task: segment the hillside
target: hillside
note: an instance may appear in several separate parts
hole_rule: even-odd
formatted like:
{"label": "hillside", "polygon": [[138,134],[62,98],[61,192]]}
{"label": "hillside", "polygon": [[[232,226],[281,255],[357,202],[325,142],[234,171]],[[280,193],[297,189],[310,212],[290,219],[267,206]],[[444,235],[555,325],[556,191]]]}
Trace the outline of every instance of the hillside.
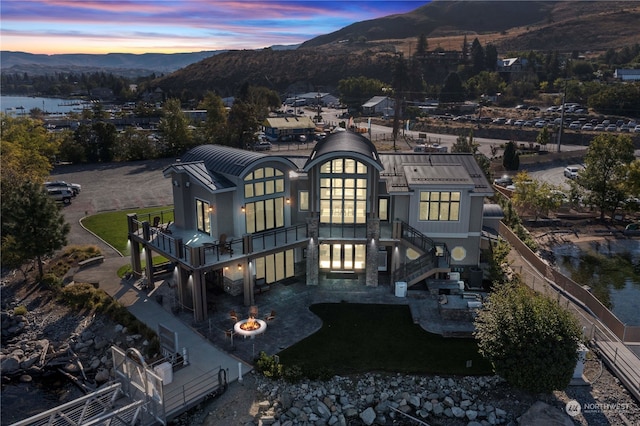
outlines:
{"label": "hillside", "polygon": [[215,55],[221,51],[207,51],[190,53],[162,54],[153,53],[141,54],[114,53],[108,54],[60,54],[48,55],[9,51],[0,51],[0,61],[3,73],[27,73],[31,75],[40,75],[64,72],[88,73],[93,72],[106,71],[127,77],[146,76],[154,73],[159,74],[173,72],[185,66]]}
{"label": "hillside", "polygon": [[[454,1],[436,0],[409,13],[355,23],[335,32],[314,38],[304,43],[297,50],[283,51],[268,49],[260,51],[231,51],[208,58],[156,81],[159,86],[171,95],[176,96],[186,91],[191,97],[211,89],[225,96],[231,95],[244,83],[263,85],[281,92],[298,91],[330,90],[336,87],[339,80],[351,76],[365,76],[390,82],[392,65],[397,51],[410,56],[420,34],[427,35],[429,50],[440,47],[446,50],[460,50],[464,35],[470,43],[476,36],[483,45],[493,43],[501,56],[520,51],[537,50],[556,50],[567,53],[575,51],[595,55],[612,48],[619,49],[639,42],[637,24],[640,20],[640,2],[592,1]],[[432,76],[435,80],[443,78],[449,70],[444,69]]]}

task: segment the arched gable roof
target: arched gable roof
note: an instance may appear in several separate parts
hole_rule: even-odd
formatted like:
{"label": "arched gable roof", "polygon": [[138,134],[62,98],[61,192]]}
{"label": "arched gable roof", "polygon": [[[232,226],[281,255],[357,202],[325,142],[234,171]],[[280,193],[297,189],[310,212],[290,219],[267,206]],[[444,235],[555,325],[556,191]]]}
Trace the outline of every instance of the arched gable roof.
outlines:
{"label": "arched gable roof", "polygon": [[283,157],[277,156],[271,156],[266,154],[243,150],[226,146],[218,145],[200,145],[185,153],[181,159],[182,162],[191,162],[200,161],[204,162],[206,169],[211,173],[216,173],[227,176],[241,177],[245,173],[247,169],[259,162],[265,160],[282,162],[292,169],[296,170],[297,168],[291,161]]}
{"label": "arched gable roof", "polygon": [[380,172],[383,167],[374,144],[368,139],[360,134],[351,132],[344,131],[330,134],[322,141],[317,143],[304,167],[304,171],[309,171],[313,166],[330,158],[347,154],[377,168]]}

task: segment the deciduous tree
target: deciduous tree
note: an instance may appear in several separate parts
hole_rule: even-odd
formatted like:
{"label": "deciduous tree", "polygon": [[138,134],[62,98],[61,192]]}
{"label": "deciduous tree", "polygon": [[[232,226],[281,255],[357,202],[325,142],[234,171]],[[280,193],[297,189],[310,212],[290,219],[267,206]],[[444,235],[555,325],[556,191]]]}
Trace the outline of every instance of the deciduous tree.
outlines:
{"label": "deciduous tree", "polygon": [[578,359],[577,348],[581,334],[581,329],[575,317],[555,301],[533,291],[516,281],[496,287],[479,313],[475,322],[476,329],[475,336],[478,341],[479,351],[492,363],[495,373],[506,379],[511,385],[533,393],[550,393],[555,390],[564,390],[569,384]]}
{"label": "deciduous tree", "polygon": [[602,134],[595,137],[590,143],[585,156],[585,170],[579,174],[577,179],[578,183],[589,191],[588,201],[600,209],[600,219],[604,220],[606,211],[613,215],[620,204],[626,197],[626,183],[628,166],[634,159],[634,147],[630,137],[623,135],[616,135]]}

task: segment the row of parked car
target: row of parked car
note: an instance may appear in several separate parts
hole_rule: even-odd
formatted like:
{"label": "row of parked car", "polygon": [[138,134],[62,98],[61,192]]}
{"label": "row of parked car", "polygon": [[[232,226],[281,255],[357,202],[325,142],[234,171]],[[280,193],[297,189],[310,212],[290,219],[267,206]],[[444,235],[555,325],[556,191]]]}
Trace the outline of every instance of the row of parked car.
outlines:
{"label": "row of parked car", "polygon": [[62,202],[64,204],[70,204],[73,198],[77,196],[81,191],[81,184],[69,183],[59,180],[61,181],[49,181],[44,183],[44,188],[47,194],[53,199],[58,202]]}
{"label": "row of parked car", "polygon": [[589,131],[628,132],[640,133],[640,125],[636,122],[632,120],[626,123],[622,120],[618,120],[615,124],[608,120],[604,120],[601,122],[595,119],[589,121],[583,120],[575,120],[570,123],[568,129]]}

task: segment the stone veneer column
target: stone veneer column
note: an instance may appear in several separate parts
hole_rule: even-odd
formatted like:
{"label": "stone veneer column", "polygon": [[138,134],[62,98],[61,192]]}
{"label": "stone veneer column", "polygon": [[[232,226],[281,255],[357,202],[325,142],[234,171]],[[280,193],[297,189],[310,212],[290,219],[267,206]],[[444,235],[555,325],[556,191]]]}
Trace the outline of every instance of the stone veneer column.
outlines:
{"label": "stone veneer column", "polygon": [[306,285],[318,285],[319,281],[319,241],[318,237],[319,229],[319,222],[318,218],[307,218],[307,225],[309,241],[307,246],[306,255]]}
{"label": "stone veneer column", "polygon": [[366,262],[366,285],[377,287],[378,285],[378,278],[379,270],[378,272],[379,263],[378,250],[380,230],[380,220],[376,218],[369,218],[367,222]]}

